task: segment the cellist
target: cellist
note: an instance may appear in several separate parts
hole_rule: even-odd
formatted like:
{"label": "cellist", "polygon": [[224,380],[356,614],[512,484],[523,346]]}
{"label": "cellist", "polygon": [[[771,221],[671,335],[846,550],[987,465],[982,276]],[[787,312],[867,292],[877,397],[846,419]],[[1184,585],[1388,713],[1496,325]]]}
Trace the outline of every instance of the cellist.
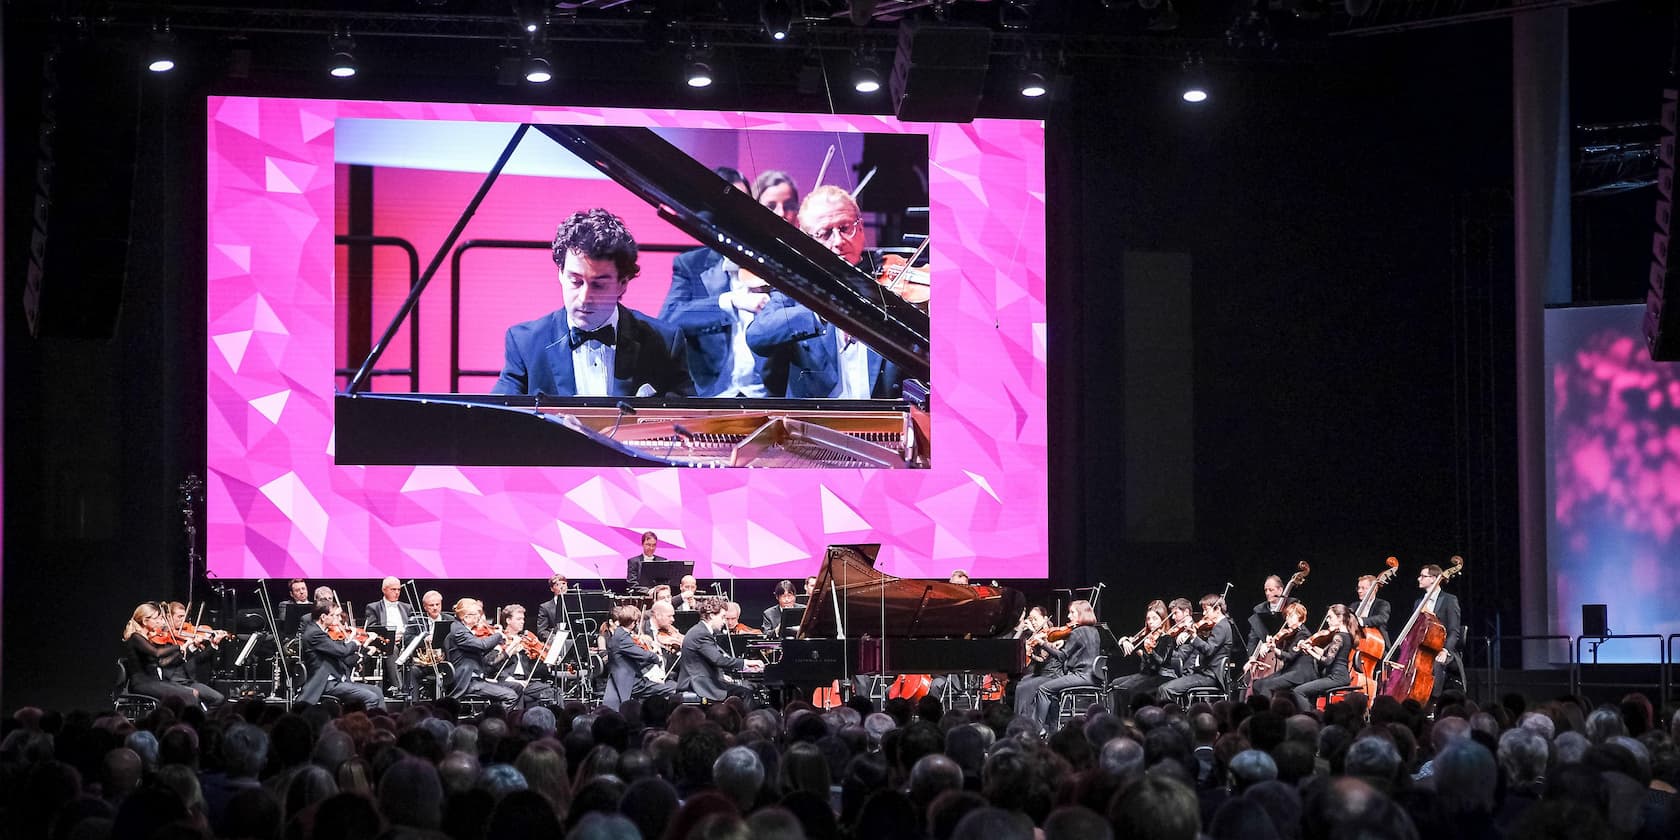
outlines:
{"label": "cellist", "polygon": [[[1446,634],[1442,650],[1435,663],[1438,668],[1434,694],[1439,694],[1443,687],[1463,690],[1465,686],[1463,667],[1459,659],[1464,636],[1461,608],[1456,596],[1436,585],[1443,571],[1439,565],[1429,564],[1420,568],[1418,579],[1419,589],[1426,593],[1417,602],[1414,609],[1431,612],[1441,622]],[[1444,672],[1439,670],[1440,666],[1448,666]]]}

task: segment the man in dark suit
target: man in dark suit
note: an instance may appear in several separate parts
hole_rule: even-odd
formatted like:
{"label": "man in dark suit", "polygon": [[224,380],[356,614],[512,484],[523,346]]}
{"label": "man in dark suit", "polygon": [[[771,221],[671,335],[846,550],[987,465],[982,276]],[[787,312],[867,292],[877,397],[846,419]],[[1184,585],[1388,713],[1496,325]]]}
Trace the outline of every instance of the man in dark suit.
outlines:
{"label": "man in dark suit", "polygon": [[[1359,619],[1361,628],[1376,628],[1381,634],[1386,647],[1390,639],[1388,625],[1391,616],[1391,605],[1385,600],[1379,597],[1372,596],[1369,609],[1364,617]],[[1358,603],[1363,604],[1365,599],[1376,585],[1377,578],[1373,575],[1364,575],[1358,578],[1357,585]]]}
{"label": "man in dark suit", "polygon": [[382,708],[384,704],[380,692],[373,687],[352,681],[351,677],[361,645],[352,638],[337,640],[332,638],[332,631],[343,627],[343,610],[335,604],[318,602],[312,610],[312,620],[304,625],[300,637],[300,656],[308,674],[298,698],[299,703],[318,703],[323,695],[331,696],[344,703],[359,702],[368,708]]}
{"label": "man in dark suit", "polygon": [[385,577],[381,583],[382,599],[366,604],[362,626],[377,630],[382,638],[391,640],[383,660],[383,684],[387,692],[413,694],[412,677],[405,677],[403,670],[396,663],[397,655],[409,639],[409,627],[413,612],[412,606],[401,599],[403,585],[396,577]]}
{"label": "man in dark suit", "polygon": [[[800,398],[893,399],[902,394],[902,376],[896,365],[779,291],[772,291],[768,300],[746,328],[746,341],[752,352],[767,358],[763,378],[770,395]],[[798,219],[800,228],[841,258],[854,265],[864,265],[866,236],[857,204],[847,192],[831,185],[815,189],[800,208]]]}
{"label": "man in dark suit", "polygon": [[1463,645],[1464,635],[1461,608],[1456,596],[1439,587],[1442,569],[1439,565],[1430,564],[1419,568],[1418,587],[1426,593],[1415,603],[1414,608],[1433,613],[1445,628],[1446,636],[1442,651],[1436,661],[1435,693],[1439,694],[1444,689],[1465,690],[1465,677],[1460,654]]}
{"label": "man in dark suit", "polygon": [[1261,642],[1277,633],[1281,629],[1283,622],[1283,611],[1290,604],[1298,601],[1292,597],[1285,598],[1285,587],[1282,579],[1275,574],[1266,578],[1263,584],[1264,600],[1253,607],[1247,621],[1247,647],[1251,655]]}
{"label": "man in dark suit", "polygon": [[766,636],[779,637],[784,629],[783,611],[797,606],[797,593],[791,580],[782,580],[774,587],[773,594],[777,603],[763,611],[761,629]]}
{"label": "man in dark suit", "polygon": [[751,705],[753,692],[750,687],[724,679],[724,673],[757,670],[752,663],[728,655],[722,651],[714,635],[723,629],[722,604],[716,599],[704,599],[699,604],[700,621],[685,635],[675,677],[678,690],[692,692],[704,699],[716,701],[739,695]]}
{"label": "man in dark suit", "polygon": [[1236,627],[1225,613],[1225,601],[1220,595],[1208,594],[1200,599],[1201,619],[1198,625],[1211,627],[1205,637],[1193,629],[1184,631],[1176,636],[1175,657],[1182,657],[1174,667],[1180,674],[1189,669],[1188,675],[1178,677],[1161,686],[1157,693],[1162,699],[1176,703],[1181,701],[1190,689],[1222,685],[1227,663],[1240,649]]}
{"label": "man in dark suit", "polygon": [[568,580],[565,575],[556,573],[549,578],[550,599],[541,603],[537,610],[536,633],[547,643],[556,627],[565,627],[569,621],[569,608],[565,601],[565,596],[569,588]]}
{"label": "man in dark suit", "polygon": [[623,306],[618,302],[638,272],[636,243],[620,219],[604,209],[577,212],[559,227],[551,250],[559,272],[564,308],[537,319],[512,326],[506,333],[504,366],[492,392],[499,394],[543,394],[557,396],[611,396],[692,395],[695,388],[688,372],[684,339],[678,328]]}
{"label": "man in dark suit", "polygon": [[666,561],[666,558],[657,555],[658,537],[653,531],[643,532],[641,541],[642,549],[640,554],[627,558],[626,582],[629,589],[634,590],[642,586],[642,563],[649,561]]}
{"label": "man in dark suit", "polygon": [[632,634],[641,618],[640,610],[631,604],[615,608],[613,615],[616,627],[606,641],[608,678],[602,701],[604,706],[617,710],[624,701],[658,695],[668,696],[677,693],[676,684],[664,680],[654,681],[647,673],[661,662],[658,653],[638,645]]}
{"label": "man in dark suit", "polygon": [[487,658],[491,651],[503,647],[505,639],[499,630],[479,636],[473,629],[484,623],[483,606],[477,599],[463,598],[455,604],[456,621],[452,624],[445,642],[445,656],[453,668],[453,679],[450,695],[457,698],[481,698],[504,704],[515,703],[521,695],[517,689],[488,679]]}

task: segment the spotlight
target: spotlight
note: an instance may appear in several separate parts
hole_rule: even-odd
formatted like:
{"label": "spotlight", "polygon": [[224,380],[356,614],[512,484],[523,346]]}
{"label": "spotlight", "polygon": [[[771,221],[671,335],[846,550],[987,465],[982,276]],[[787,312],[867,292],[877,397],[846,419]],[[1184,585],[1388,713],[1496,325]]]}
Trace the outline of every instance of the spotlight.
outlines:
{"label": "spotlight", "polygon": [[873,94],[879,91],[881,87],[881,76],[873,53],[865,52],[854,53],[854,65],[851,77],[853,87],[856,92],[863,94]]}
{"label": "spotlight", "polygon": [[524,61],[522,70],[524,79],[528,82],[535,84],[547,83],[553,79],[553,72],[550,62],[543,56],[533,54],[527,56]]}
{"label": "spotlight", "polygon": [[1183,66],[1183,71],[1181,91],[1181,98],[1185,103],[1197,104],[1207,101],[1209,97],[1209,89],[1202,61],[1199,57],[1192,56],[1186,60]]}
{"label": "spotlight", "polygon": [[1048,84],[1045,78],[1039,71],[1028,71],[1022,77],[1020,88],[1021,95],[1025,97],[1036,98],[1044,96],[1048,91]]}
{"label": "spotlight", "polygon": [[354,43],[348,34],[338,33],[333,36],[328,44],[331,55],[328,65],[328,71],[331,76],[341,79],[353,78],[358,73],[358,65],[353,53]]}
{"label": "spotlight", "polygon": [[714,80],[713,72],[708,63],[694,58],[688,62],[685,68],[685,83],[692,88],[704,88],[710,86]]}
{"label": "spotlight", "polygon": [[793,12],[788,0],[761,0],[759,9],[760,19],[768,36],[774,41],[785,41],[790,35],[793,17]]}
{"label": "spotlight", "polygon": [[154,28],[147,54],[147,70],[156,73],[164,73],[173,70],[176,66],[175,53],[175,40],[173,35],[166,24],[159,28]]}

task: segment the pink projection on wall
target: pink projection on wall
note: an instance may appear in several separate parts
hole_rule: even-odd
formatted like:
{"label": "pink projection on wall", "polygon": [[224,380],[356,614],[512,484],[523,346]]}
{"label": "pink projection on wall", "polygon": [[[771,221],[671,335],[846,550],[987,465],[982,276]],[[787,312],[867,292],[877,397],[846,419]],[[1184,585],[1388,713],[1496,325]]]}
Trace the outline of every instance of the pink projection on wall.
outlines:
{"label": "pink projection on wall", "polygon": [[[207,558],[210,569],[221,577],[542,577],[556,570],[578,578],[620,577],[642,531],[657,532],[669,558],[693,560],[703,578],[804,576],[829,543],[882,542],[880,568],[895,575],[941,577],[960,566],[980,577],[1043,577],[1047,566],[1046,408],[1043,125],[1035,121],[980,120],[970,125],[901,124],[889,117],[610,110],[217,97],[209,101]],[[335,126],[344,120],[428,120],[512,125],[522,122],[632,125],[659,128],[728,128],[762,138],[769,149],[780,131],[828,132],[850,143],[859,132],[927,134],[935,293],[931,381],[937,455],[929,470],[732,470],[348,466],[334,464],[333,408],[339,340],[334,306],[338,179]],[[422,304],[429,327],[449,298],[429,291]],[[415,241],[423,262],[441,245],[443,225],[434,241]]]}

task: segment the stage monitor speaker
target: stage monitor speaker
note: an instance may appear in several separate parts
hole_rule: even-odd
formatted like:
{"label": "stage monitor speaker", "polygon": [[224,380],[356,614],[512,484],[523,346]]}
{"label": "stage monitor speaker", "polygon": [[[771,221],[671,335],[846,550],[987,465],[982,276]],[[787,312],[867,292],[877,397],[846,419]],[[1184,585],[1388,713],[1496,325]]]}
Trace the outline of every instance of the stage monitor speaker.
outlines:
{"label": "stage monitor speaker", "polygon": [[1651,358],[1656,361],[1680,361],[1680,300],[1674,305],[1665,305],[1666,294],[1670,291],[1680,292],[1680,277],[1675,276],[1680,267],[1675,258],[1676,239],[1671,232],[1671,220],[1674,198],[1676,127],[1680,120],[1680,91],[1671,88],[1664,90],[1661,114],[1661,135],[1658,146],[1658,192],[1655,216],[1656,231],[1653,238],[1653,260],[1650,272],[1643,329]]}
{"label": "stage monitor speaker", "polygon": [[991,30],[981,26],[925,25],[906,20],[900,24],[898,43],[890,81],[895,113],[901,120],[917,122],[972,122],[977,112],[989,63]]}
{"label": "stage monitor speaker", "polygon": [[1582,614],[1582,636],[1589,637],[1603,638],[1609,634],[1606,604],[1583,604],[1581,608]]}
{"label": "stage monitor speaker", "polygon": [[77,43],[50,50],[43,63],[35,188],[23,306],[31,335],[102,338],[112,336],[121,301],[129,248],[139,96],[137,62],[132,53],[93,43]]}

